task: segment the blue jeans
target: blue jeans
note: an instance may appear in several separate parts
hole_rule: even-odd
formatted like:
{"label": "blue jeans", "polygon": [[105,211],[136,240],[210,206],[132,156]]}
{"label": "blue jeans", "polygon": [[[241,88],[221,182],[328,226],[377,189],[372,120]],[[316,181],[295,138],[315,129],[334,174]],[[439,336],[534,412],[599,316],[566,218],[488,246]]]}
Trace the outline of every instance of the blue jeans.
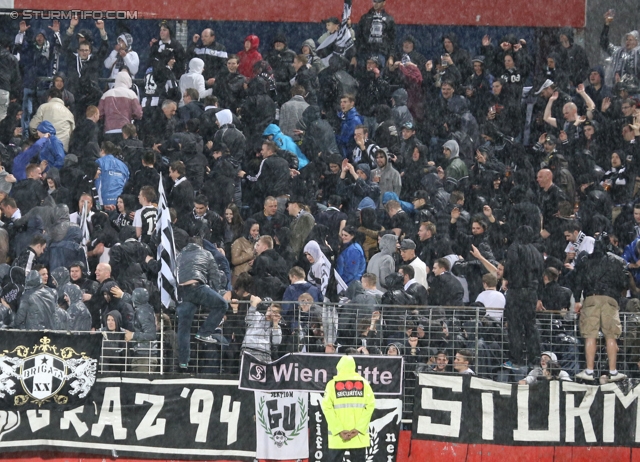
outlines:
{"label": "blue jeans", "polygon": [[195,286],[180,286],[178,289],[178,294],[182,301],[177,307],[178,323],[178,354],[179,364],[188,364],[190,356],[190,333],[193,320],[198,305],[202,305],[210,309],[210,313],[198,331],[198,335],[203,336],[207,336],[213,334],[223,318],[227,310],[228,305],[221,295],[208,286],[203,284]]}

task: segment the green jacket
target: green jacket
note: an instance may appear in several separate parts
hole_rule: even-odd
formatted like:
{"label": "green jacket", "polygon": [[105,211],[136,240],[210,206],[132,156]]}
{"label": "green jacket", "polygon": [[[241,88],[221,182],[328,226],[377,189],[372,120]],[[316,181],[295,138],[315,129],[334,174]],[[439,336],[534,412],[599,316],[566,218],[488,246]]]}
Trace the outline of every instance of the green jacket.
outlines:
{"label": "green jacket", "polygon": [[[326,385],[322,407],[328,426],[328,445],[330,449],[352,449],[369,447],[370,443],[369,434],[369,425],[375,406],[375,398],[370,385],[356,370],[355,359],[351,356],[343,356],[337,364],[337,375]],[[358,430],[360,434],[345,443],[339,435],[342,431],[349,431],[354,429]]]}

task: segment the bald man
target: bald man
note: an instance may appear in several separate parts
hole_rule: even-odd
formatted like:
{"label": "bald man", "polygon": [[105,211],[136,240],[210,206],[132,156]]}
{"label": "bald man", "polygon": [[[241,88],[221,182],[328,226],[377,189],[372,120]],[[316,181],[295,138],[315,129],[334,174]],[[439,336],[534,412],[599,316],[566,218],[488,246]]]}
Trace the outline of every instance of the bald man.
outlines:
{"label": "bald man", "polygon": [[202,74],[205,80],[206,87],[209,88],[213,86],[217,77],[224,71],[226,71],[226,62],[228,56],[224,45],[216,41],[216,37],[213,29],[209,28],[205,28],[201,35],[193,34],[192,41],[187,51],[189,59],[197,57],[203,60],[206,65]]}
{"label": "bald man", "polygon": [[99,263],[96,268],[95,275],[96,280],[99,284],[98,288],[95,294],[92,295],[90,300],[86,304],[91,314],[92,320],[92,330],[100,329],[102,320],[102,312],[105,301],[102,291],[104,284],[111,282],[115,282],[111,277],[111,266],[106,263]]}
{"label": "bald man", "polygon": [[[542,213],[542,228],[540,232],[541,237],[549,242],[549,237],[552,236],[552,240],[558,239],[561,245],[563,242],[562,231],[560,227],[559,220],[556,215],[558,212],[560,203],[568,200],[561,188],[556,185],[553,181],[553,173],[548,169],[542,169],[538,172],[536,180],[541,188],[538,195],[538,205]],[[563,259],[562,251],[558,258]],[[561,250],[562,245],[556,246]]]}

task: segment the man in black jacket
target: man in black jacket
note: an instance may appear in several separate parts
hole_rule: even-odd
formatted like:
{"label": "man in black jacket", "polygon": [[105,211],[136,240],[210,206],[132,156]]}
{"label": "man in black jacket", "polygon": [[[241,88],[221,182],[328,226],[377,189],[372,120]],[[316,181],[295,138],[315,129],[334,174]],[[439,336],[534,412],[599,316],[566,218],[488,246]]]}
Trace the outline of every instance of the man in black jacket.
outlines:
{"label": "man in black jacket", "polygon": [[29,246],[13,261],[13,266],[24,268],[26,274],[29,274],[38,257],[39,257],[43,254],[47,244],[45,237],[39,233],[34,235]]}
{"label": "man in black jacket", "polygon": [[503,367],[515,369],[524,364],[525,358],[523,350],[526,345],[526,358],[529,364],[533,364],[540,352],[540,341],[535,318],[537,299],[537,292],[544,268],[544,261],[542,256],[532,243],[534,236],[533,230],[527,226],[521,226],[516,230],[514,242],[508,249],[504,268],[503,279],[508,281],[508,288],[504,315],[508,323],[508,328],[510,360],[505,363]]}
{"label": "man in black jacket", "polygon": [[288,226],[289,222],[288,216],[278,210],[278,203],[275,197],[271,196],[267,196],[264,201],[263,206],[263,210],[254,214],[251,218],[255,219],[260,226],[261,235],[268,235],[274,237],[279,230]]}
{"label": "man in black jacket", "polygon": [[[394,18],[385,11],[385,0],[373,0],[373,7],[361,17],[358,25],[355,43],[357,48],[357,52],[358,58],[363,66],[367,58],[372,55],[381,55],[388,65],[393,65],[393,54],[395,45],[396,35],[395,23]],[[355,58],[353,58],[351,64],[356,65]]]}
{"label": "man in black jacket", "polygon": [[210,28],[203,29],[202,35],[194,34],[192,38],[192,44],[189,45],[187,52],[188,59],[197,57],[203,60],[205,64],[203,75],[206,87],[212,87],[220,73],[224,69],[228,55],[224,46],[220,43],[216,41],[214,30]]}
{"label": "man in black jacket", "polygon": [[76,101],[80,99],[79,91],[81,81],[90,82],[90,86],[98,86],[98,78],[102,69],[103,63],[110,51],[104,21],[100,20],[96,21],[95,26],[99,30],[101,39],[100,46],[97,50],[92,47],[93,38],[91,32],[85,29],[80,30],[77,34],[77,52],[74,46],[74,39],[73,41],[74,30],[79,21],[78,17],[71,18],[70,23],[62,42],[62,47],[66,54],[68,73],[67,80],[65,88],[75,95]]}
{"label": "man in black jacket", "polygon": [[410,265],[401,265],[398,271],[401,276],[403,276],[404,290],[416,300],[416,304],[426,306],[428,305],[428,294],[427,289],[414,278],[415,274],[414,268]]}
{"label": "man in black jacket", "polygon": [[448,259],[440,258],[434,262],[433,269],[433,276],[429,280],[429,300],[432,305],[439,306],[463,306],[464,288],[460,282],[450,271],[451,265]]}
{"label": "man in black jacket", "polygon": [[[575,267],[576,279],[576,287],[574,291],[575,300],[580,300],[584,294],[584,303],[576,302],[575,310],[580,316],[580,332],[585,341],[586,369],[578,374],[576,378],[592,382],[596,379],[594,372],[596,344],[601,329],[606,341],[606,346],[609,365],[609,381],[615,381],[624,380],[627,376],[618,372],[616,366],[618,348],[617,339],[622,331],[620,322],[618,301],[621,295],[628,287],[629,276],[624,260],[608,252],[610,245],[608,233],[602,233],[595,242],[593,253],[589,255],[580,254]],[[507,295],[511,292],[511,286]]]}
{"label": "man in black jacket", "polygon": [[178,355],[180,371],[187,372],[190,355],[190,333],[194,316],[198,305],[204,306],[210,310],[210,314],[200,327],[195,339],[208,343],[229,344],[220,333],[216,331],[228,308],[228,304],[217,291],[223,288],[219,269],[212,254],[202,248],[202,239],[198,237],[192,237],[189,244],[176,257],[178,290],[178,296],[183,301],[177,306],[178,322]]}
{"label": "man in black jacket", "polygon": [[79,287],[83,291],[82,300],[84,302],[89,301],[93,295],[97,292],[99,284],[95,281],[88,278],[86,274],[86,267],[84,263],[80,261],[77,261],[72,263],[69,269],[70,281],[73,284]]}
{"label": "man in black jacket", "polygon": [[275,197],[279,205],[279,210],[282,203],[282,210],[288,199],[290,192],[290,185],[291,173],[288,161],[277,155],[277,145],[272,141],[263,141],[261,153],[263,158],[258,173],[254,176],[249,176],[242,170],[238,173],[241,178],[246,178],[252,182],[256,182],[255,197],[259,198],[267,196],[271,196]]}
{"label": "man in black jacket", "polygon": [[11,192],[18,206],[22,210],[28,211],[42,204],[47,195],[42,180],[42,172],[39,164],[29,164],[26,169],[27,178],[24,180],[19,182],[14,185]]}
{"label": "man in black jacket", "polygon": [[170,164],[169,169],[169,176],[175,182],[169,194],[168,200],[169,206],[175,209],[179,220],[187,219],[193,208],[194,204],[194,188],[186,177],[186,168],[183,162],[177,161]]}

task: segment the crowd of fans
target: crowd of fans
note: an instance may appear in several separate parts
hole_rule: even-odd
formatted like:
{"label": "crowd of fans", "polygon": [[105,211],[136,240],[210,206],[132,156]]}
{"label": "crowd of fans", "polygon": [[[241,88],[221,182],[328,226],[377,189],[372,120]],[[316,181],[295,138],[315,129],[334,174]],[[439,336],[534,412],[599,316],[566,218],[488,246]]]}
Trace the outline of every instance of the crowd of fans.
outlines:
{"label": "crowd of fans", "polygon": [[[129,33],[109,37],[101,20],[91,29],[77,29],[78,19],[34,32],[23,20],[0,49],[0,195],[1,327],[22,329],[105,330],[108,338],[120,330],[143,356],[152,352],[159,310],[157,209],[160,178],[166,190],[178,260],[177,346],[179,368],[189,370],[191,325],[199,303],[212,313],[194,339],[219,344],[235,369],[242,350],[267,361],[292,350],[332,352],[349,347],[363,353],[402,354],[427,358],[437,368],[454,353],[446,349],[447,326],[462,326],[444,307],[485,306],[484,325],[507,320],[509,340],[508,368],[540,365],[541,340],[535,322],[536,311],[583,310],[579,323],[587,346],[585,380],[593,380],[593,360],[588,359],[600,326],[606,336],[610,378],[618,380],[615,360],[620,332],[617,310],[638,297],[640,276],[640,86],[639,32],[628,32],[619,47],[608,38],[612,14],[607,12],[600,45],[611,56],[612,86],[606,84],[603,63],[590,63],[570,29],[561,29],[543,62],[535,62],[526,41],[510,35],[463,48],[453,34],[446,34],[431,60],[421,53],[418,38],[409,35],[399,40],[384,1],[377,0],[353,28],[346,20],[328,17],[324,36],[293,45],[280,33],[266,46],[250,34],[238,54],[229,53],[210,27],[190,38],[186,49],[175,37],[171,23],[164,21],[148,45],[135,43]],[[588,297],[605,297],[611,309],[609,323],[594,326]],[[472,352],[457,352],[456,369],[468,373]],[[149,46],[149,61],[142,64],[135,50]],[[423,334],[434,329],[442,334],[431,344]],[[175,322],[175,310],[166,311],[167,322]]]}

